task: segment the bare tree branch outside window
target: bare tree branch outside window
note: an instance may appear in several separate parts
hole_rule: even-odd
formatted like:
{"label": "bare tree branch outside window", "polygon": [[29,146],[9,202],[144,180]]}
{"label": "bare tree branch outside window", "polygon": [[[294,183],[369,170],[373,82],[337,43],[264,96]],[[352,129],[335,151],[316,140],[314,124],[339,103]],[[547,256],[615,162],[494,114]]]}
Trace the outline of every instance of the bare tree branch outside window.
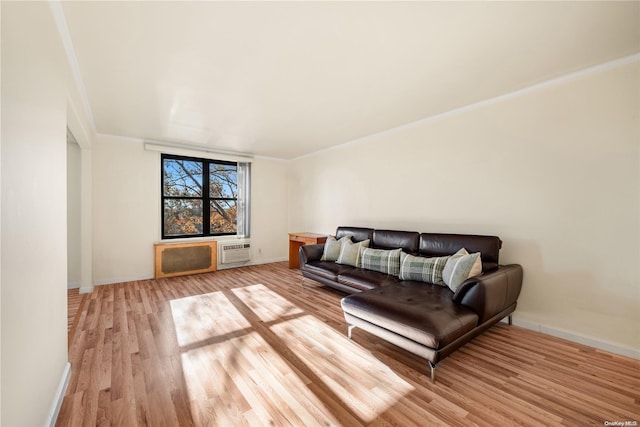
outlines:
{"label": "bare tree branch outside window", "polygon": [[163,237],[180,237],[209,235],[236,234],[237,230],[237,207],[238,197],[237,164],[226,162],[177,156],[163,155],[162,160]]}

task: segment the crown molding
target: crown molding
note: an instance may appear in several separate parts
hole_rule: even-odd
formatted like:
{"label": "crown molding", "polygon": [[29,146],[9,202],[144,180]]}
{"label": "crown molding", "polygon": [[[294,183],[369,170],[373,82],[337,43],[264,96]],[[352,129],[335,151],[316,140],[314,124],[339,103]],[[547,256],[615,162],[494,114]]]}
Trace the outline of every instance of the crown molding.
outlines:
{"label": "crown molding", "polygon": [[[596,74],[640,61],[640,51],[630,55],[570,73],[495,97],[487,99],[470,104],[376,133],[289,159],[241,153],[232,153],[238,156],[246,156],[258,159],[289,162],[315,156],[325,152],[389,135],[432,122],[441,120],[491,105],[543,90],[588,76]],[[97,134],[95,123],[84,83],[81,76],[77,59],[62,6],[62,2],[58,0],[49,0],[49,4],[66,53],[71,71],[75,82],[88,120],[94,135],[134,141],[146,141],[140,139],[113,135]],[[212,152],[219,152],[218,150],[201,147],[181,147],[181,148]]]}
{"label": "crown molding", "polygon": [[369,135],[337,145],[329,147],[300,156],[291,159],[291,161],[299,160],[315,156],[322,153],[390,135],[419,126],[451,117],[491,105],[540,91],[586,77],[614,69],[640,61],[640,53],[634,54],[603,63],[570,73],[511,92],[454,109],[399,126],[388,129],[384,131]]}
{"label": "crown molding", "polygon": [[86,88],[82,79],[77,58],[68,28],[61,1],[57,0],[49,0],[49,5],[57,28],[67,56],[69,66],[81,100],[88,121],[94,134],[96,133],[96,128],[94,119],[86,91]]}

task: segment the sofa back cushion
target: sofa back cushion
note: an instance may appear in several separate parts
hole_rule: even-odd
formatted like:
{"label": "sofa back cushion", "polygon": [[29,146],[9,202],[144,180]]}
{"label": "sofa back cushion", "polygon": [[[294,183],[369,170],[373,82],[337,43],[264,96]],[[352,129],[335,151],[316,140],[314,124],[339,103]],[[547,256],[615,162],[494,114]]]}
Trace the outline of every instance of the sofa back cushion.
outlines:
{"label": "sofa back cushion", "polygon": [[419,238],[419,255],[429,257],[434,257],[450,255],[454,254],[464,247],[470,253],[481,252],[482,270],[486,272],[494,270],[498,268],[499,256],[499,252],[502,242],[498,237],[494,236],[468,235],[452,234],[422,233]]}
{"label": "sofa back cushion", "polygon": [[335,238],[339,240],[343,237],[347,236],[351,236],[352,243],[358,242],[366,240],[372,240],[374,230],[369,228],[355,227],[349,227],[341,226],[337,228]]}
{"label": "sofa back cushion", "polygon": [[370,246],[379,249],[396,249],[401,248],[404,252],[417,255],[419,238],[420,234],[417,232],[402,231],[382,230],[373,230],[373,238]]}

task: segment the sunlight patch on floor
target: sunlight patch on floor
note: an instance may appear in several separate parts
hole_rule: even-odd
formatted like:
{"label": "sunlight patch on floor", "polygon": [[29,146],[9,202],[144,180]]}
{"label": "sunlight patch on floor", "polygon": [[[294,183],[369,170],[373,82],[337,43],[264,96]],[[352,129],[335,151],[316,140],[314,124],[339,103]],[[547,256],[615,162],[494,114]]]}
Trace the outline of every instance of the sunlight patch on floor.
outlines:
{"label": "sunlight patch on floor", "polygon": [[255,285],[233,289],[232,292],[240,298],[242,302],[246,305],[264,322],[271,322],[289,316],[304,313],[301,309],[294,305],[290,302],[276,293],[270,290],[265,286],[260,283]]}
{"label": "sunlight patch on floor", "polygon": [[277,324],[271,328],[286,344],[342,401],[346,403],[355,414],[368,423],[393,406],[399,400],[414,388],[376,358],[346,337],[311,315],[307,315]]}
{"label": "sunlight patch on floor", "polygon": [[264,339],[257,331],[245,335],[231,338],[226,341],[194,349],[182,354],[182,363],[195,425],[233,426],[238,425],[277,425],[336,426],[341,425],[320,400],[307,386],[303,380]]}
{"label": "sunlight patch on floor", "polygon": [[179,346],[183,347],[181,362],[194,420],[197,425],[305,425],[339,426],[341,422],[318,394],[330,398],[343,408],[338,411],[352,421],[369,423],[394,406],[397,401],[414,388],[367,351],[318,319],[308,314],[282,296],[260,283],[223,292],[216,292],[170,301]]}
{"label": "sunlight patch on floor", "polygon": [[178,344],[183,347],[219,336],[223,336],[230,333],[252,327],[248,322],[221,291],[207,294],[187,297],[170,301],[170,305],[175,326]]}

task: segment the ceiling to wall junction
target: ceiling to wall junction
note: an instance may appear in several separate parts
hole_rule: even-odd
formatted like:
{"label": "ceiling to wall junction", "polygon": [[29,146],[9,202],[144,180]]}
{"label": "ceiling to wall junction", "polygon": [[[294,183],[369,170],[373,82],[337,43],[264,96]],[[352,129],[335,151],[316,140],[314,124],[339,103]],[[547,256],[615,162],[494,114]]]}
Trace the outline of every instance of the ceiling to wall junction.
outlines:
{"label": "ceiling to wall junction", "polygon": [[289,159],[341,144],[508,93],[585,68],[640,52],[640,2],[162,2],[62,2],[64,15],[97,133],[192,145],[198,147]]}

